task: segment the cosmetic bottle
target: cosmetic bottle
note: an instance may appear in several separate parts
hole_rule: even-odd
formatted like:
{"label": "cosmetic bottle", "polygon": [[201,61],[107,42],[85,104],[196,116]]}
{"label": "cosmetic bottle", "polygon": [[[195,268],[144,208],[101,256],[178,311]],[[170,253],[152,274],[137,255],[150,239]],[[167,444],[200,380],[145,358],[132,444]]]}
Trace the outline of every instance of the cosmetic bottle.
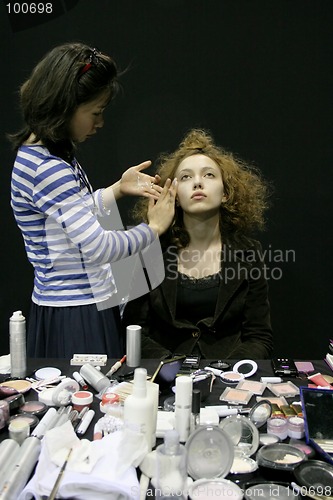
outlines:
{"label": "cosmetic bottle", "polygon": [[192,398],[193,381],[191,377],[184,375],[176,378],[175,412],[175,428],[178,432],[180,437],[180,442],[185,442],[189,436],[190,432],[190,426]]}
{"label": "cosmetic bottle", "polygon": [[147,390],[147,370],[143,368],[136,368],[134,374],[133,392],[125,399],[124,406],[124,419],[125,427],[133,431],[144,435],[148,446],[148,452],[152,451],[152,444],[154,429],[154,403],[151,396]]}
{"label": "cosmetic bottle", "polygon": [[15,311],[9,321],[10,345],[11,373],[12,377],[20,378],[24,378],[26,375],[27,366],[26,355],[26,323],[25,318],[22,314],[22,311]]}
{"label": "cosmetic bottle", "polygon": [[126,329],[126,362],[127,366],[134,368],[139,367],[141,362],[141,326],[137,325],[129,325]]}
{"label": "cosmetic bottle", "polygon": [[192,408],[190,424],[190,432],[192,433],[200,424],[200,417],[201,395],[201,391],[198,389],[193,389],[192,394]]}
{"label": "cosmetic bottle", "polygon": [[184,445],[179,444],[179,433],[174,429],[165,432],[164,440],[164,444],[159,445],[156,449],[156,458],[157,462],[156,467],[157,475],[156,479],[155,498],[160,500],[164,499],[179,498],[186,498],[184,490],[185,490],[187,479],[187,452]]}

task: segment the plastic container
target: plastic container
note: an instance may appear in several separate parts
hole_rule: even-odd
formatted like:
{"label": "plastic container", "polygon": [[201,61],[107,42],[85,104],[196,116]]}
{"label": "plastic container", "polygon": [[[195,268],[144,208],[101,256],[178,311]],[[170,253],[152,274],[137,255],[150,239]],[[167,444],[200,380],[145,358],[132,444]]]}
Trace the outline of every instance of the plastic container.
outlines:
{"label": "plastic container", "polygon": [[288,444],[282,443],[271,444],[260,448],[257,454],[257,461],[263,476],[274,480],[290,481],[292,471],[301,463],[308,459],[302,450]]}
{"label": "plastic container", "polygon": [[267,420],[267,432],[268,434],[272,434],[278,436],[280,440],[285,440],[288,436],[288,421],[284,418],[277,417],[273,417]]}
{"label": "plastic container", "polygon": [[91,408],[90,407],[93,401],[93,395],[90,391],[86,391],[82,390],[83,391],[77,391],[73,393],[71,399],[72,405],[74,410],[76,410],[80,412],[83,408],[87,407]]}
{"label": "plastic container", "polygon": [[159,445],[156,449],[156,457],[157,463],[156,467],[157,473],[156,482],[155,499],[184,498],[187,481],[187,453],[184,445],[179,444],[179,435],[177,431],[173,429],[165,432],[164,439],[164,444]]}
{"label": "plastic container", "polygon": [[9,321],[10,347],[11,371],[11,377],[24,378],[26,375],[27,368],[26,351],[26,323],[25,318],[22,314],[22,311],[15,311]]}
{"label": "plastic container", "polygon": [[303,438],[305,433],[304,426],[304,419],[300,417],[295,416],[288,418],[288,436],[291,438],[297,439],[301,439]]}
{"label": "plastic container", "polygon": [[147,370],[143,368],[136,368],[134,374],[133,392],[125,399],[124,406],[124,419],[125,427],[133,431],[144,435],[145,436],[148,448],[148,453],[152,448],[154,430],[154,424],[153,420],[154,412],[154,403],[147,391]]}

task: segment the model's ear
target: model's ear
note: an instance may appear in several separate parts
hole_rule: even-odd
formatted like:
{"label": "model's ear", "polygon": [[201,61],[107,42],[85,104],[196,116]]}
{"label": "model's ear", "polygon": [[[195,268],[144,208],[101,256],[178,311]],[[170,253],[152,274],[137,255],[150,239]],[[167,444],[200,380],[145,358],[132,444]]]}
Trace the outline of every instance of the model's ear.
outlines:
{"label": "model's ear", "polygon": [[222,203],[225,203],[228,199],[227,195],[223,195],[222,199]]}

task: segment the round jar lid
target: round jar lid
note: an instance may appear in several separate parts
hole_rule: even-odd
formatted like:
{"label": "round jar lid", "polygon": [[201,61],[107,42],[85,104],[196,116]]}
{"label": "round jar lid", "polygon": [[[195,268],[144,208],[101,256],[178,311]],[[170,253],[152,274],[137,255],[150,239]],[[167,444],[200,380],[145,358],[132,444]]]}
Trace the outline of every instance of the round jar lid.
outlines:
{"label": "round jar lid", "polygon": [[216,426],[200,426],[190,435],[185,445],[188,452],[188,473],[194,479],[208,478],[225,477],[230,471],[234,457],[234,447],[229,437],[223,430]]}

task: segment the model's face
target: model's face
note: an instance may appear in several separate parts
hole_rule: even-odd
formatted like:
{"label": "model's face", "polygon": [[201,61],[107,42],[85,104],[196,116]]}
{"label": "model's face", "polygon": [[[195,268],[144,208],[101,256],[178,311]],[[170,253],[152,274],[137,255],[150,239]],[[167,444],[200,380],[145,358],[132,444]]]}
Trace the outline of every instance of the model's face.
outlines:
{"label": "model's face", "polygon": [[74,114],[70,122],[70,131],[71,137],[74,142],[84,142],[84,141],[97,133],[97,129],[103,127],[104,123],[103,112],[109,101],[109,92],[107,91],[99,95],[97,98],[90,102],[79,105]]}
{"label": "model's face", "polygon": [[187,158],[180,163],[175,174],[178,180],[178,186],[177,197],[179,204],[185,213],[190,214],[213,213],[218,212],[221,204],[226,198],[224,194],[224,186],[220,169],[213,160],[204,155],[197,154]]}

